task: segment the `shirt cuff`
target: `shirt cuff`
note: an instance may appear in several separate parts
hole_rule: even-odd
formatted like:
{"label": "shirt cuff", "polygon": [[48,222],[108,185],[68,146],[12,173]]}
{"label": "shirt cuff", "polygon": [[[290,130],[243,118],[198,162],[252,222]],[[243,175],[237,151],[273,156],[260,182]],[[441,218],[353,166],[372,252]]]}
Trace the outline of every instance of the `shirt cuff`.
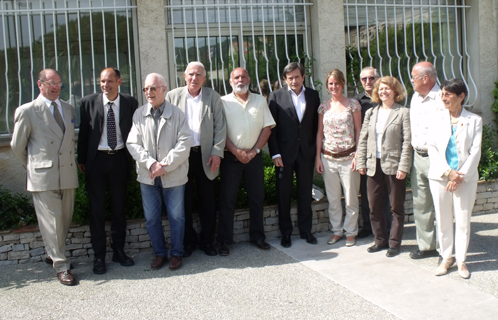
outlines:
{"label": "shirt cuff", "polygon": [[281,157],[281,155],[279,154],[275,154],[277,155],[272,156],[272,160],[276,159],[277,158]]}

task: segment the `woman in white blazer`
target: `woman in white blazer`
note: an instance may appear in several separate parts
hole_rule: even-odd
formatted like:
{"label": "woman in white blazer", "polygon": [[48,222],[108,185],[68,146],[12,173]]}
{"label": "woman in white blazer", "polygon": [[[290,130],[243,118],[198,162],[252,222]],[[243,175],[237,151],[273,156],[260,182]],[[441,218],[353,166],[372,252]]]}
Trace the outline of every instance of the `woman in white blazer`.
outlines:
{"label": "woman in white blazer", "polygon": [[[476,195],[478,176],[478,166],[481,154],[482,118],[463,109],[463,102],[467,95],[467,90],[464,82],[460,79],[450,79],[441,86],[443,103],[446,109],[439,114],[430,130],[430,139],[428,143],[428,151],[431,164],[428,177],[435,208],[440,252],[443,259],[436,271],[437,276],[444,275],[453,263],[452,253],[454,243],[459,275],[463,278],[469,278],[470,274],[465,264],[470,235],[470,222]],[[455,222],[455,229],[453,229],[453,218]]]}

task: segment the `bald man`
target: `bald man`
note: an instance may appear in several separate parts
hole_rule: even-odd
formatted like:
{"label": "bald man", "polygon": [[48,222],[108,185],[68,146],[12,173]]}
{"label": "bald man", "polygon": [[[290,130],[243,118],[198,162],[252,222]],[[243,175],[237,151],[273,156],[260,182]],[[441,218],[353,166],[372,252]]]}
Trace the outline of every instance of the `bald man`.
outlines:
{"label": "bald man", "polygon": [[441,90],[437,83],[437,72],[435,67],[429,62],[420,62],[413,67],[411,75],[411,81],[415,91],[411,100],[410,113],[410,121],[412,137],[411,142],[414,150],[413,163],[411,175],[411,185],[412,189],[414,218],[416,226],[416,234],[418,250],[410,253],[411,259],[420,259],[437,256],[436,243],[435,215],[432,197],[429,186],[428,173],[430,165],[427,149],[428,131],[429,119],[433,119],[435,114],[445,109],[441,100]]}

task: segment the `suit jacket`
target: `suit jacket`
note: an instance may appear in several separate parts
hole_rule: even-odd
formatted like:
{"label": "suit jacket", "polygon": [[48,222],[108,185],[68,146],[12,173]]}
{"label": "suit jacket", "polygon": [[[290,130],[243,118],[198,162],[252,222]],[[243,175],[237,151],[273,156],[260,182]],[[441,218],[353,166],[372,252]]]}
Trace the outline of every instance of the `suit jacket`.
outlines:
{"label": "suit jacket", "polygon": [[148,103],[138,109],[133,116],[133,125],[128,137],[126,144],[129,151],[136,162],[137,172],[138,175],[137,180],[141,183],[153,185],[154,181],[149,175],[151,166],[157,161],[166,166],[163,167],[167,174],[160,176],[163,188],[167,188],[179,186],[185,184],[188,179],[188,158],[190,153],[191,141],[191,131],[188,126],[184,113],[178,108],[170,103],[166,102],[159,124],[157,138],[157,142],[155,136],[155,123]]}
{"label": "suit jacket", "polygon": [[77,168],[75,154],[75,130],[74,125],[75,113],[72,106],[61,101],[65,126],[65,134],[61,129],[40,94],[36,100],[23,105],[16,109],[15,116],[15,125],[11,145],[13,152],[27,170],[27,190],[33,192],[67,189],[78,188]]}
{"label": "suit jacket", "polygon": [[[478,181],[478,169],[481,153],[482,127],[482,118],[464,109],[463,108],[455,135],[455,142],[459,162],[457,170],[464,173],[463,180],[468,183]],[[451,127],[449,111],[442,112],[433,120],[429,130],[428,151],[431,164],[429,171],[428,178],[435,180],[443,180],[445,172],[450,168],[446,159],[446,151],[451,135]]]}
{"label": "suit jacket", "polygon": [[[78,163],[86,165],[86,174],[90,173],[95,159],[105,123],[105,117],[102,93],[95,93],[82,98],[80,102],[80,119],[81,119],[78,138]],[[134,113],[138,106],[137,100],[131,96],[120,93],[119,121],[119,125],[123,141],[126,145],[127,138],[132,125],[132,118]],[[128,161],[132,161],[128,152]]]}
{"label": "suit jacket", "polygon": [[360,103],[361,107],[362,123],[363,123],[365,116],[367,110],[378,105],[377,103],[372,101],[370,97],[366,94],[366,91],[363,91],[354,96],[353,99],[355,99]]}
{"label": "suit jacket", "polygon": [[[226,139],[226,123],[220,95],[210,88],[202,87],[202,94],[201,126],[200,130],[202,159],[204,171],[207,177],[211,180],[215,179],[219,173],[219,167],[215,172],[211,172],[211,166],[207,164],[211,155],[215,155],[223,158]],[[166,96],[166,100],[177,107],[185,113],[188,91],[186,86],[169,91]]]}
{"label": "suit jacket", "polygon": [[[412,165],[413,150],[411,146],[411,137],[409,115],[409,109],[395,103],[389,115],[382,135],[381,154],[381,168],[385,175],[396,175],[397,170],[409,173]],[[367,175],[374,176],[376,171],[376,155],[377,151],[376,132],[376,125],[378,113],[380,106],[375,107],[367,110],[361,132],[357,152],[357,169],[367,169]]]}
{"label": "suit jacket", "polygon": [[291,163],[295,161],[300,150],[307,161],[314,161],[315,157],[316,143],[316,138],[318,126],[318,108],[320,104],[320,100],[318,92],[310,88],[306,87],[305,93],[306,107],[300,123],[288,87],[284,87],[271,93],[269,99],[269,107],[276,124],[272,131],[268,141],[269,150],[272,157],[277,154],[281,154],[283,163]]}

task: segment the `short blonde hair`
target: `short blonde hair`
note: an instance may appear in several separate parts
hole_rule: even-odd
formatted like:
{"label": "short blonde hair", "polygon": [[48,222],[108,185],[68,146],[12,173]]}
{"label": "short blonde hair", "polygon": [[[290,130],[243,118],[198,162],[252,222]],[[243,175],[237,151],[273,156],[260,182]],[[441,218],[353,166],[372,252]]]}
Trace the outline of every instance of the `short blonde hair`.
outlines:
{"label": "short blonde hair", "polygon": [[405,91],[403,87],[399,81],[395,78],[390,76],[385,76],[381,78],[380,78],[375,82],[373,91],[372,96],[372,101],[381,104],[381,101],[378,95],[378,90],[381,84],[385,84],[386,85],[392,90],[395,92],[395,102],[399,102],[405,99],[406,95]]}

